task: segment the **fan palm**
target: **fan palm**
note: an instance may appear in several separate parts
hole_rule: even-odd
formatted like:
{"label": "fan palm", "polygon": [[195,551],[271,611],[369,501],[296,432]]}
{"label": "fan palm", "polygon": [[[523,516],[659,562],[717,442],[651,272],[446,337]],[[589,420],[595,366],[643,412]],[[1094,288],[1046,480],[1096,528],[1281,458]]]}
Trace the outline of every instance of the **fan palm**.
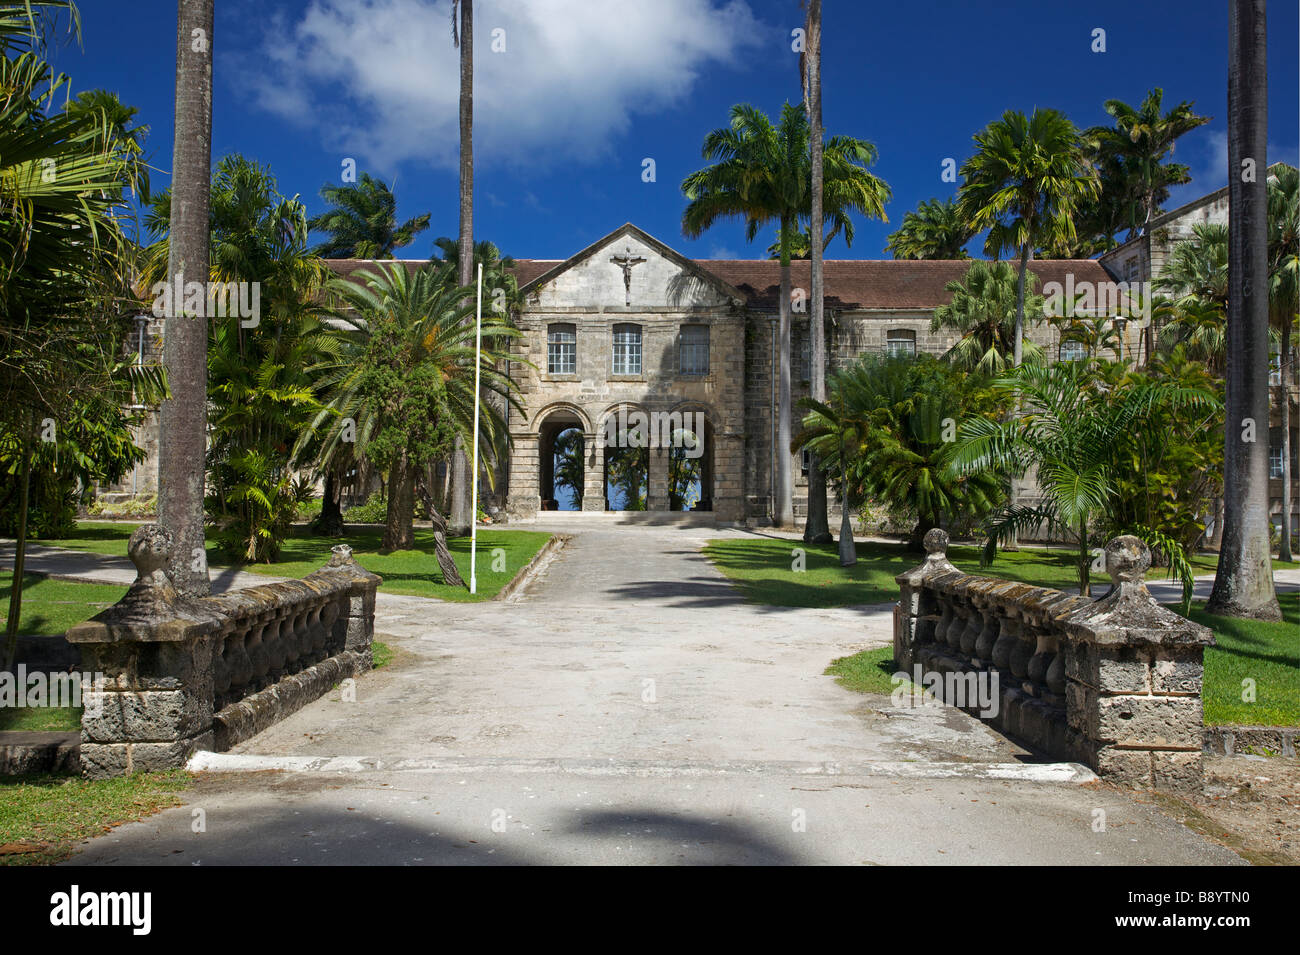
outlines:
{"label": "fan palm", "polygon": [[356,183],[323,186],[320,193],[331,208],[311,219],[308,224],[310,230],[327,232],[331,237],[315,249],[317,254],[326,258],[391,259],[396,250],[409,246],[418,234],[429,227],[430,213],[413,217],[398,225],[395,196],[386,183],[363,172]]}
{"label": "fan palm", "polygon": [[[792,470],[789,456],[791,415],[790,368],[790,254],[803,217],[808,215],[811,203],[810,127],[807,114],[799,107],[786,102],[777,125],[751,104],[733,105],[730,125],[708,133],[701,154],[713,164],[686,176],[681,189],[689,201],[682,219],[683,233],[693,239],[720,221],[737,218],[745,223],[747,241],[752,241],[763,226],[776,223],[781,244],[781,285],[779,311],[778,465],[773,520],[778,527],[793,524]],[[834,235],[842,233],[850,246],[855,233],[851,212],[885,220],[884,205],[892,196],[886,183],[866,170],[878,158],[874,145],[853,137],[832,137],[826,142],[823,154],[824,216]]]}
{"label": "fan palm", "polygon": [[[952,295],[948,303],[937,308],[931,320],[931,332],[946,331],[960,336],[945,355],[955,367],[987,375],[1002,374],[1010,365],[1014,354],[1017,305],[1016,275],[1009,263],[973,261],[963,278],[947,283],[944,289]],[[1043,356],[1041,347],[1031,341],[1024,343],[1023,353],[1031,361],[1040,361]],[[1042,312],[1043,299],[1032,292],[1032,283],[1025,310],[1037,314]],[[1031,273],[1030,281],[1035,284],[1037,280]]]}
{"label": "fan palm", "polygon": [[906,213],[899,229],[890,235],[885,251],[892,253],[895,259],[970,259],[964,247],[977,232],[965,218],[958,202],[952,198],[923,200],[916,210]]}

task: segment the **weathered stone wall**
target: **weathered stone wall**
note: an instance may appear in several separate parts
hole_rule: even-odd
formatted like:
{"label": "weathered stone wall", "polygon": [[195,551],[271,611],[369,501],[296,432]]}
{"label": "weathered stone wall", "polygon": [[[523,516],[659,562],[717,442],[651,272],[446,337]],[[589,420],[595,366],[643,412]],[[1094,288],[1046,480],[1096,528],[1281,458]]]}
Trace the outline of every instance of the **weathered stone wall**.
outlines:
{"label": "weathered stone wall", "polygon": [[[525,335],[512,346],[520,359],[514,366],[526,412],[511,418],[512,449],[507,510],[514,520],[534,518],[541,508],[542,432],[547,423],[563,421],[583,430],[587,460],[583,510],[602,510],[604,506],[603,455],[598,438],[608,417],[622,410],[651,413],[704,412],[710,425],[704,454],[711,456],[714,479],[710,496],[717,521],[743,520],[744,470],[744,317],[732,298],[635,236],[621,236],[534,290],[517,324]],[[702,324],[709,328],[709,367],[706,375],[681,375],[677,340],[683,324]],[[576,332],[576,373],[550,375],[547,365],[547,327],[556,322],[573,324]],[[641,327],[641,373],[613,375],[613,327],[624,322]],[[650,452],[649,508],[666,509],[667,456]],[[609,259],[629,254],[646,260],[631,269],[631,307],[622,269]]]}
{"label": "weathered stone wall", "polygon": [[[895,611],[894,650],[896,667],[908,674],[970,677],[997,684],[995,712],[980,714],[1002,730],[1051,756],[1085,762],[1103,776],[1139,787],[1182,788],[1198,786],[1202,777],[1203,724],[1201,698],[1204,648],[1213,645],[1213,633],[1158,605],[1144,585],[1151,554],[1135,537],[1117,537],[1105,546],[1107,569],[1114,584],[1110,594],[1099,600],[959,571],[946,559],[947,533],[937,529],[926,534],[926,563],[896,578],[902,594]],[[953,700],[970,710],[969,700]]]}
{"label": "weathered stone wall", "polygon": [[128,550],[140,576],[120,602],[67,632],[68,641],[81,649],[83,669],[104,677],[84,698],[80,754],[84,775],[101,778],[180,766],[197,750],[230,747],[317,698],[340,680],[370,669],[375,595],[380,579],[357,565],[346,545],[337,545],[327,566],[301,580],[269,584],[213,597],[190,599],[179,596],[163,570],[172,544],[170,533],[156,525],[144,525],[133,532]]}

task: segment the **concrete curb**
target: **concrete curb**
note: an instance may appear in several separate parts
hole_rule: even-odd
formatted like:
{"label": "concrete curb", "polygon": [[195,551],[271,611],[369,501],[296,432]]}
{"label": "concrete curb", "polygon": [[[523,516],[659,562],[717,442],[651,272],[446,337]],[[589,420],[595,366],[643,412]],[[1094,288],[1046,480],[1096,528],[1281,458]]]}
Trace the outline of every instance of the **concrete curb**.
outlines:
{"label": "concrete curb", "polygon": [[1300,735],[1300,727],[1228,725],[1205,726],[1203,752],[1207,754],[1229,756],[1243,754],[1249,752],[1267,750],[1273,755],[1297,758],[1297,739]]}
{"label": "concrete curb", "polygon": [[555,533],[547,543],[539,550],[525,567],[491,599],[495,601],[504,601],[509,599],[524,588],[533,578],[543,565],[551,559],[553,555],[572,539],[572,535]]}
{"label": "concrete curb", "polygon": [[592,760],[572,758],[523,759],[459,757],[437,758],[387,758],[360,756],[275,756],[197,751],[185,767],[193,772],[249,772],[274,771],[308,773],[335,773],[380,772],[465,775],[498,772],[529,775],[558,773],[592,777],[716,777],[720,776],[879,777],[906,779],[935,779],[958,778],[1080,785],[1096,782],[1098,778],[1088,767],[1075,763],[939,763],[883,761],[850,764],[833,762],[745,761],[664,763],[644,760]]}

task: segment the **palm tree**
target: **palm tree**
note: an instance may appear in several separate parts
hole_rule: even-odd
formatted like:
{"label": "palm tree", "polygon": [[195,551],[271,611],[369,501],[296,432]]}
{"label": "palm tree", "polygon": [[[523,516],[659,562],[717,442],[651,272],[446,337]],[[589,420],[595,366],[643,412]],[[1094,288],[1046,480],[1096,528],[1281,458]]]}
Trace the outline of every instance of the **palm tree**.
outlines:
{"label": "palm tree", "polygon": [[[412,272],[398,264],[377,266],[331,282],[330,289],[336,303],[328,311],[334,320],[365,343],[353,372],[339,381],[335,406],[340,415],[347,410],[357,423],[358,455],[363,454],[389,473],[388,511],[383,546],[391,551],[413,547],[414,488],[422,469],[449,450],[453,442],[473,437],[475,349],[475,326],[467,319],[475,307],[448,267],[432,263]],[[504,421],[490,395],[495,395],[519,408],[509,376],[497,370],[508,356],[508,341],[521,333],[490,315],[484,317],[481,362],[480,441],[490,450],[504,429]],[[445,575],[454,573],[454,565],[447,567],[440,555]]]}
{"label": "palm tree", "polygon": [[1083,203],[1096,197],[1099,186],[1087,163],[1078,131],[1066,116],[1055,109],[1035,109],[1029,118],[1019,111],[1008,111],[974,137],[978,150],[962,167],[963,184],[958,199],[962,217],[978,230],[990,229],[985,252],[996,257],[1009,250],[1018,251],[1020,258],[1014,343],[1014,366],[1022,364],[1026,285],[1029,262],[1035,249],[1075,239],[1074,213]]}
{"label": "palm tree", "polygon": [[944,440],[944,420],[950,416],[993,412],[992,395],[965,375],[926,355],[915,359],[871,355],[832,376],[831,395],[825,403],[804,398],[800,405],[809,410],[795,444],[825,456],[830,470],[847,476],[850,498],[878,497],[894,511],[913,514],[917,518],[907,546],[918,550],[927,531],[957,517],[978,518],[993,508],[1001,484],[993,473],[957,475],[948,468],[954,443]]}
{"label": "palm tree", "polygon": [[[452,0],[451,10],[453,41],[460,49],[459,147],[459,284],[466,289],[474,285],[473,240],[473,15],[472,0]],[[471,481],[477,480],[462,445],[457,443],[452,459],[452,503],[449,523],[454,535],[466,533],[477,516],[471,513]]]}
{"label": "palm tree", "polygon": [[[299,199],[283,197],[269,168],[235,153],[218,161],[210,192],[211,262],[209,276],[214,282],[255,284],[261,290],[258,322],[248,328],[234,319],[209,322],[208,372],[209,446],[207,458],[212,487],[206,503],[223,549],[233,560],[272,561],[309,486],[296,480],[293,449],[321,406],[315,381],[318,367],[337,359],[343,349],[339,331],[320,322],[318,298],[330,273],[308,246],[308,216]],[[170,220],[176,197],[169,189],[157,197],[146,223],[160,232]],[[172,244],[168,236],[149,249],[146,283],[159,278]]]}
{"label": "palm tree", "polygon": [[[809,122],[811,180],[809,218],[809,241],[811,281],[810,346],[810,396],[817,401],[825,401],[824,278],[823,245],[812,241],[811,237],[823,235],[824,187],[821,70],[821,0],[806,0],[805,82],[805,104]],[[821,544],[830,541],[826,492],[826,477],[816,454],[810,455],[807,512],[803,538],[806,543]],[[841,537],[847,530],[851,539],[851,523],[847,516],[842,516]]]}
{"label": "palm tree", "polygon": [[429,227],[430,213],[425,213],[397,224],[395,196],[387,184],[363,172],[357,182],[343,185],[324,185],[319,193],[331,208],[309,220],[308,226],[311,231],[326,231],[331,237],[316,248],[315,253],[325,258],[387,259],[394,257],[395,250],[409,246],[417,235]]}
{"label": "palm tree", "polygon": [[1162,113],[1163,89],[1155,87],[1136,108],[1116,98],[1105,101],[1105,110],[1115,121],[1114,127],[1092,127],[1083,135],[1100,167],[1114,170],[1115,178],[1105,182],[1117,204],[1130,240],[1146,231],[1149,223],[1161,210],[1161,204],[1168,199],[1169,187],[1191,182],[1190,170],[1185,164],[1166,162],[1178,138],[1210,121],[1211,117],[1195,114],[1191,101],[1183,101]]}
{"label": "palm tree", "polygon": [[[747,240],[752,241],[764,224],[777,223],[781,242],[781,283],[779,317],[778,461],[773,520],[776,527],[794,524],[790,445],[791,403],[790,378],[790,254],[802,217],[809,215],[811,200],[810,135],[807,114],[787,102],[775,127],[764,113],[745,103],[732,106],[730,125],[707,134],[701,154],[713,164],[686,176],[681,188],[689,202],[682,219],[684,235],[693,239],[722,219],[744,220]],[[835,234],[842,232],[849,246],[855,234],[850,211],[885,220],[884,206],[890,197],[889,187],[865,168],[876,161],[876,147],[863,140],[836,136],[827,141],[823,154],[824,214]]]}
{"label": "palm tree", "polygon": [[[1281,617],[1272,577],[1268,487],[1269,343],[1268,205],[1266,188],[1267,92],[1265,0],[1233,0],[1230,8],[1228,96],[1230,233],[1229,238],[1229,292],[1227,333],[1224,510],[1220,552],[1214,585],[1206,606],[1208,613],[1279,621]],[[1264,440],[1258,440],[1252,429],[1263,429]],[[1249,176],[1244,164],[1256,167]]]}
{"label": "palm tree", "polygon": [[[948,303],[937,308],[931,320],[931,332],[946,331],[960,336],[944,356],[956,367],[986,375],[1002,374],[1011,365],[1014,353],[1017,307],[1016,274],[1008,262],[973,261],[963,278],[947,283],[945,290],[953,295]],[[1025,310],[1033,314],[1042,314],[1043,299],[1031,291],[1038,278],[1030,273],[1031,288]],[[1031,361],[1040,361],[1043,356],[1042,349],[1031,340],[1023,345],[1024,357]]]}
{"label": "palm tree", "polygon": [[104,89],[82,91],[73,99],[65,102],[64,111],[71,114],[91,117],[103,126],[102,145],[106,151],[113,152],[122,159],[129,171],[130,185],[141,205],[150,202],[150,184],[148,166],[144,153],[144,141],[149,131],[149,126],[134,123],[140,110],[122,103],[116,94]]}
{"label": "palm tree", "polygon": [[33,470],[40,471],[38,425],[45,416],[58,421],[62,440],[66,440],[74,413],[83,414],[86,401],[98,400],[115,415],[120,409],[119,353],[106,334],[119,321],[121,303],[130,299],[125,275],[128,246],[120,228],[122,195],[132,182],[123,154],[111,148],[103,116],[80,110],[56,112],[55,105],[71,84],[66,76],[54,73],[45,57],[47,37],[63,12],[69,13],[71,32],[79,36],[80,20],[75,5],[56,0],[43,3],[0,3],[0,53],[5,92],[0,101],[0,185],[6,212],[0,216],[0,436],[6,442],[7,476],[17,484],[16,545],[2,664],[12,666],[20,618]]}
{"label": "palm tree", "polygon": [[1292,561],[1291,507],[1291,447],[1290,420],[1291,382],[1295,380],[1295,361],[1291,343],[1300,304],[1300,196],[1297,189],[1300,173],[1295,167],[1279,164],[1272,169],[1268,178],[1270,315],[1279,339],[1279,396],[1282,468],[1282,523],[1279,561]]}
{"label": "palm tree", "polygon": [[[992,519],[982,561],[990,563],[1000,542],[1044,526],[1071,536],[1076,546],[1080,594],[1089,595],[1092,538],[1116,495],[1117,450],[1126,434],[1141,429],[1154,407],[1214,407],[1217,399],[1206,390],[1158,381],[1145,381],[1121,390],[1107,387],[1094,360],[1045,364],[1025,364],[994,383],[998,389],[1015,400],[1021,414],[1001,421],[983,414],[963,420],[950,464],[954,475],[969,475],[993,469],[1014,476],[1035,468],[1043,499],[1034,506],[1011,502]],[[1177,560],[1179,548],[1138,528],[1131,529]],[[1186,588],[1190,570],[1180,564]]]}
{"label": "palm tree", "polygon": [[899,229],[891,234],[885,250],[892,253],[895,259],[970,259],[964,247],[977,232],[964,217],[960,205],[954,198],[923,200],[916,210],[906,213]]}
{"label": "palm tree", "polygon": [[[162,403],[160,413],[158,510],[160,522],[171,531],[174,542],[169,573],[179,592],[189,596],[202,596],[211,592],[204,552],[204,472],[200,465],[206,455],[207,324],[204,316],[184,316],[177,301],[164,326],[164,364],[171,387],[170,397]],[[178,18],[174,145],[167,276],[175,282],[206,282],[208,275],[211,136],[213,0],[178,0]]]}

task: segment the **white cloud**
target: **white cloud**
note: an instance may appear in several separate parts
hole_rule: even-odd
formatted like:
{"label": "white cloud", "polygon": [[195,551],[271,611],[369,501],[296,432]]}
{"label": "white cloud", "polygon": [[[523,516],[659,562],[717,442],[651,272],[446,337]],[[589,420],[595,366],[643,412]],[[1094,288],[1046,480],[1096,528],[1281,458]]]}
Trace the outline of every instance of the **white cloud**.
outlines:
{"label": "white cloud", "polygon": [[[635,114],[664,110],[683,100],[709,65],[738,63],[741,53],[758,44],[760,28],[745,0],[482,0],[475,4],[475,160],[549,164],[559,161],[590,161],[608,154],[613,139],[629,129]],[[458,132],[458,56],[450,36],[450,0],[311,0],[302,17],[279,23],[258,58],[239,71],[257,105],[319,135],[320,145],[384,170],[411,159],[447,168],[456,165]],[[505,52],[492,52],[493,30],[504,29]]]}

